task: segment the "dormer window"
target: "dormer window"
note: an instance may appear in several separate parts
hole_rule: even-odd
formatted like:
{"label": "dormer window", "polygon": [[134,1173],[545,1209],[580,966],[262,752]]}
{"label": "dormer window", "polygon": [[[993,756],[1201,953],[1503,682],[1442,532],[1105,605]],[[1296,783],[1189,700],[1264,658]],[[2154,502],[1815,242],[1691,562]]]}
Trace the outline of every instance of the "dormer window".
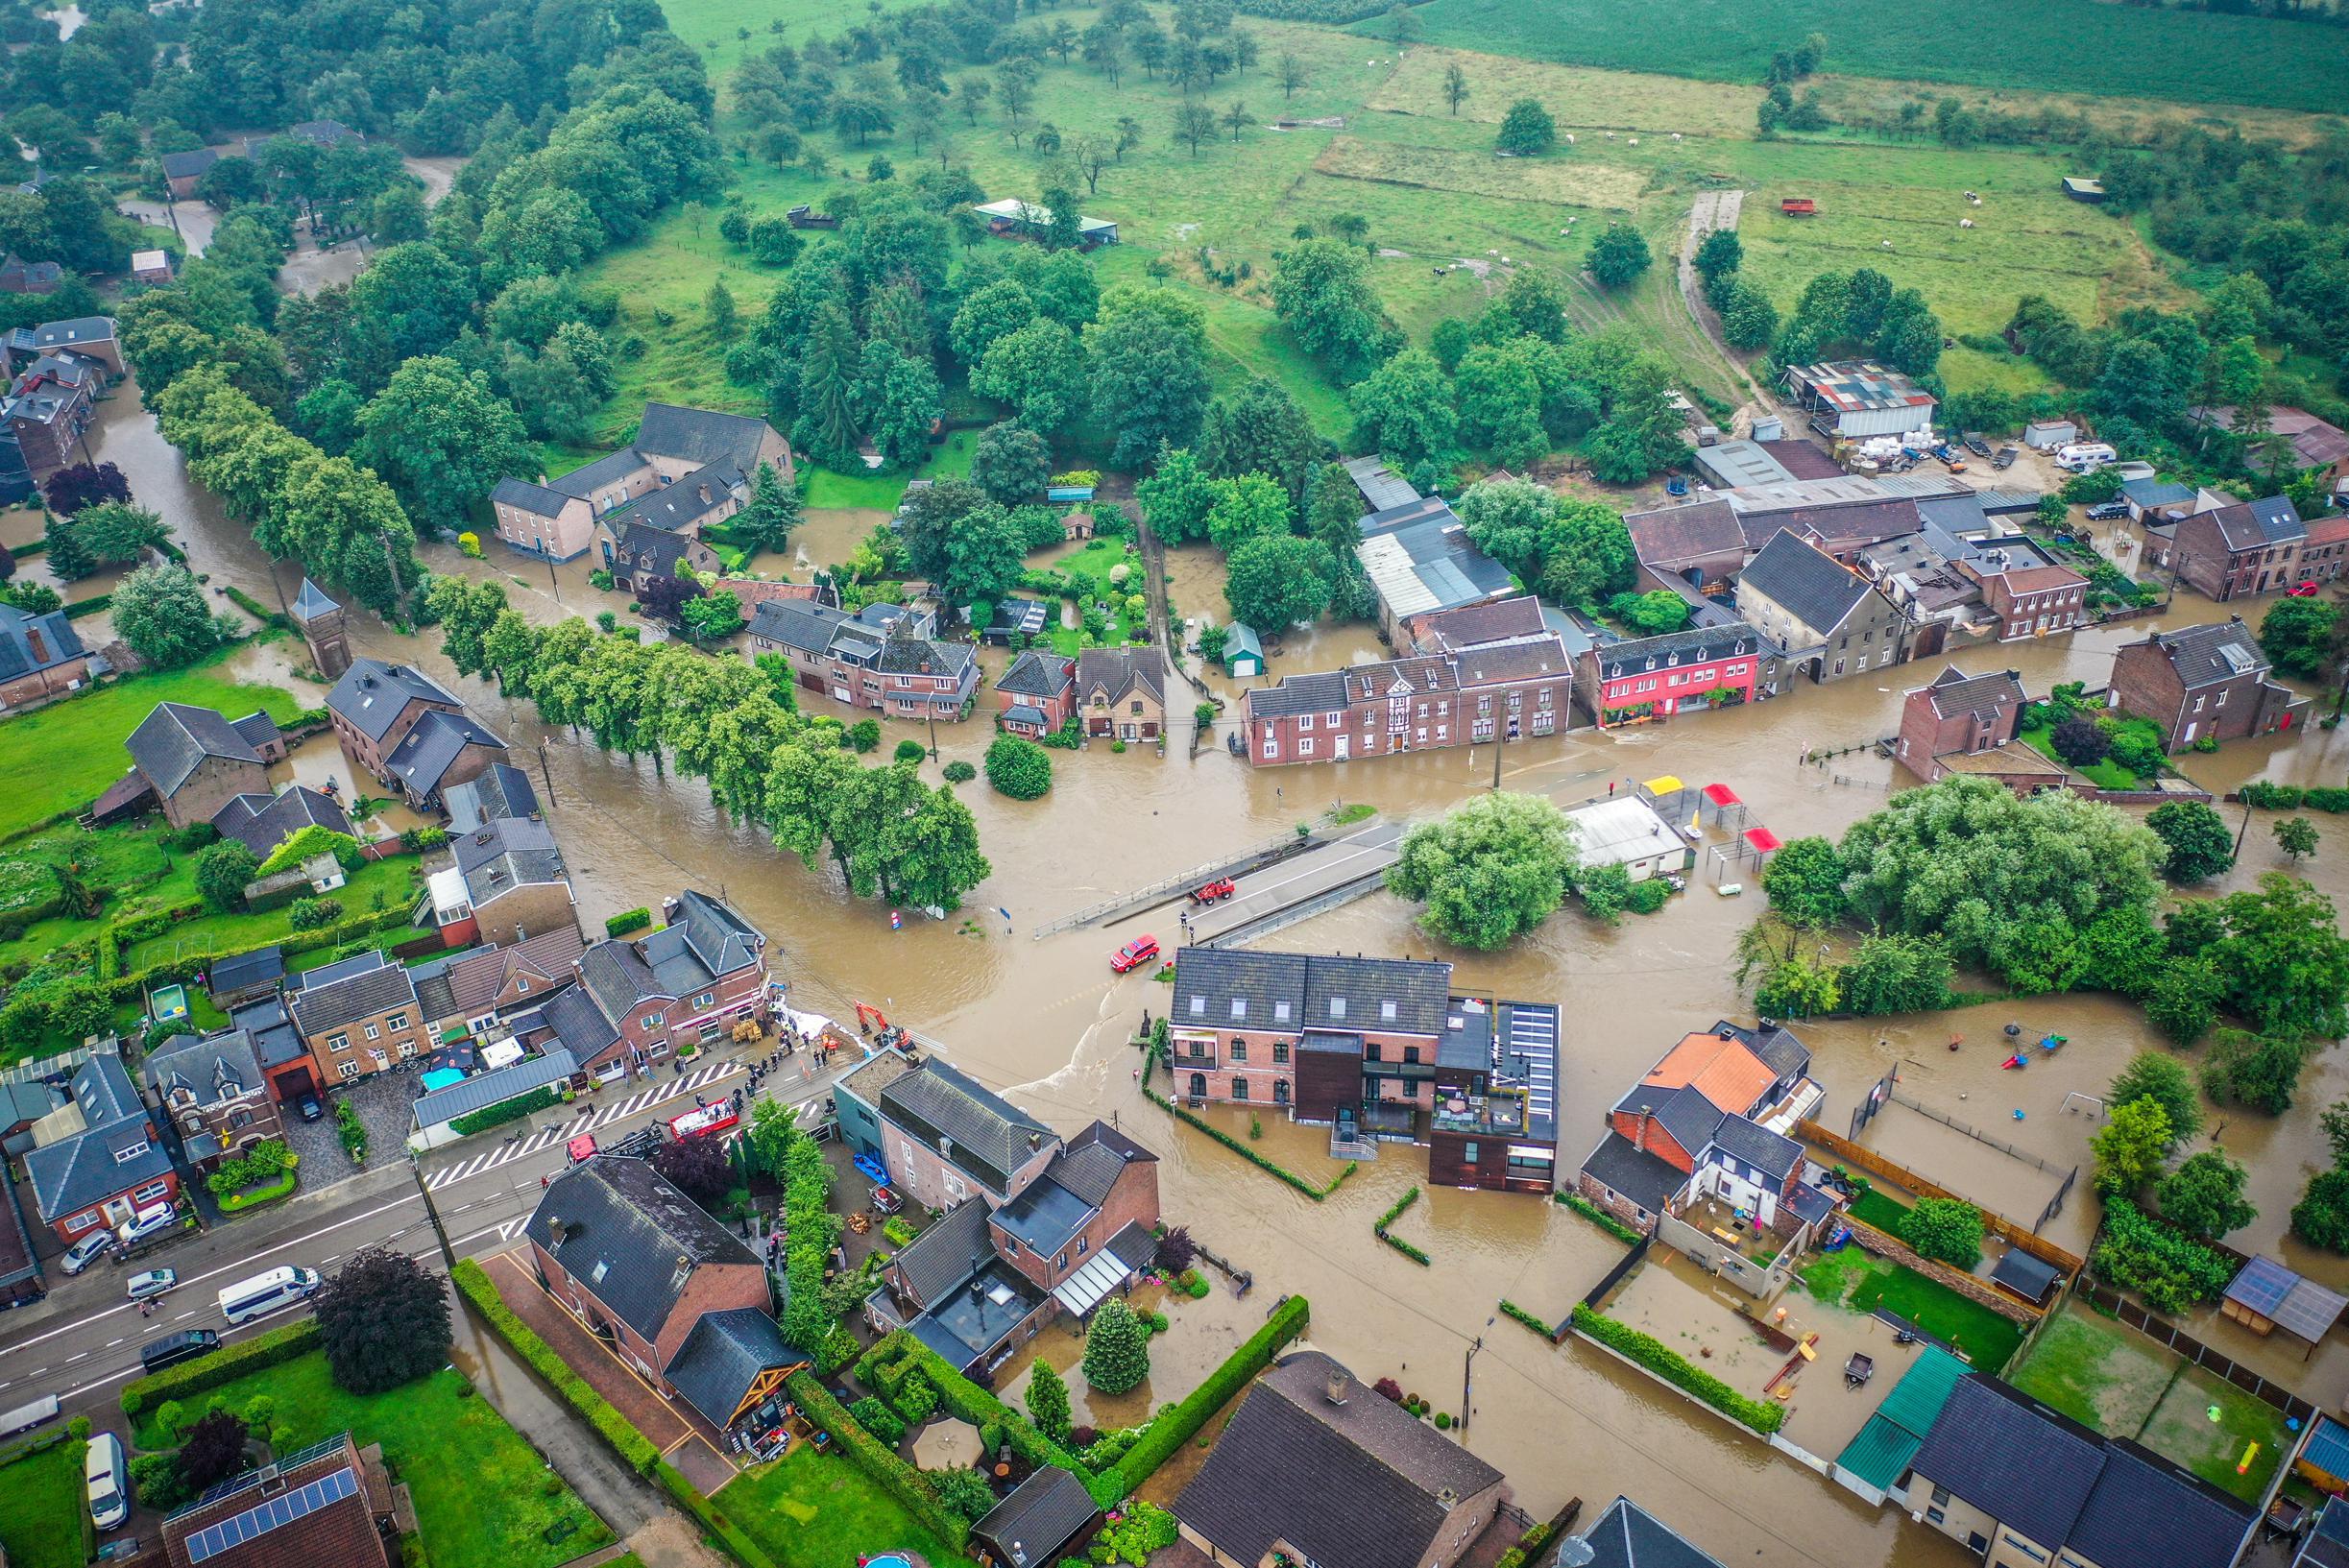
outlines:
{"label": "dormer window", "polygon": [[1345,1017],[1346,1007],[1345,999],[1342,997],[1331,997],[1328,1003],[1329,1015],[1332,1019],[1342,1020]]}
{"label": "dormer window", "polygon": [[1245,998],[1233,998],[1230,1003],[1231,1017],[1235,1020],[1245,1020],[1247,1013],[1247,1002]]}
{"label": "dormer window", "polygon": [[1395,1021],[1397,1014],[1397,1005],[1392,1000],[1386,1000],[1381,1001],[1380,1008],[1382,1021],[1390,1023]]}

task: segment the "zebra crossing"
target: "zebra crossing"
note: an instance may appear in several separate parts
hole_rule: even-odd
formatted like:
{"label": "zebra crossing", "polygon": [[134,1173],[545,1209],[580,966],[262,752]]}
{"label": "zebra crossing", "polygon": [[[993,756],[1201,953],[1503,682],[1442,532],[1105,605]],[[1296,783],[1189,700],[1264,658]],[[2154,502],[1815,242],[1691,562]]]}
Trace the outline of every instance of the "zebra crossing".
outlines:
{"label": "zebra crossing", "polygon": [[426,1190],[436,1192],[556,1145],[670,1100],[687,1098],[717,1079],[746,1071],[740,1062],[727,1061],[709,1064],[681,1076],[644,1088],[625,1098],[597,1108],[593,1115],[543,1127],[521,1138],[427,1173],[424,1182]]}

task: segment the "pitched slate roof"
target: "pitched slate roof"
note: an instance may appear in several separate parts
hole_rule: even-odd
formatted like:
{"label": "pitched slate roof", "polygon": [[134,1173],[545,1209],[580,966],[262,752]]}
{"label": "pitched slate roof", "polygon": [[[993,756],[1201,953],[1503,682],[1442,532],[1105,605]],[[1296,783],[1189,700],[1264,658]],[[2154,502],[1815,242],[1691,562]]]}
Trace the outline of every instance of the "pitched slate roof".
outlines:
{"label": "pitched slate roof", "polygon": [[2173,481],[2145,477],[2122,481],[2119,493],[2122,498],[2143,510],[2187,504],[2193,500],[2195,494],[2193,487]]}
{"label": "pitched slate roof", "polygon": [[352,824],[339,804],[320,791],[297,784],[274,796],[247,793],[230,798],[211,819],[212,826],[224,835],[245,844],[259,858],[265,860],[286,838],[313,824],[338,833],[352,834]]}
{"label": "pitched slate roof", "polygon": [[891,1265],[901,1270],[908,1292],[926,1307],[934,1306],[996,1256],[988,1234],[989,1211],[983,1200],[973,1197],[955,1207],[895,1254]]}
{"label": "pitched slate roof", "polygon": [[1158,1156],[1130,1138],[1097,1119],[1066,1144],[1067,1168],[1056,1171],[1055,1178],[1091,1204],[1104,1202],[1118,1175],[1128,1164],[1156,1162]]}
{"label": "pitched slate roof", "polygon": [[1690,626],[1675,632],[1601,646],[1591,654],[1603,680],[1611,680],[1659,668],[1670,668],[1744,655],[1775,657],[1779,651],[1743,620],[1718,624]]}
{"label": "pitched slate roof", "polygon": [[1050,649],[1028,649],[1019,655],[995,685],[996,690],[1040,697],[1055,697],[1068,690],[1074,679],[1071,660]]}
{"label": "pitched slate roof", "polygon": [[93,316],[56,321],[39,325],[33,329],[34,343],[42,351],[72,348],[93,342],[110,343],[117,337],[117,323],[112,317]]}
{"label": "pitched slate roof", "polygon": [[1048,1464],[1037,1469],[971,1528],[974,1535],[990,1543],[1003,1555],[1005,1568],[1042,1568],[1060,1559],[1065,1547],[1093,1521],[1099,1511],[1084,1484],[1070,1472]]}
{"label": "pitched slate roof", "polygon": [[1724,1113],[1699,1090],[1693,1087],[1660,1088],[1635,1085],[1613,1108],[1616,1112],[1636,1116],[1647,1113],[1691,1158],[1702,1154],[1724,1119]]}
{"label": "pitched slate roof", "polygon": [[1720,1563],[1625,1497],[1618,1496],[1581,1537],[1594,1552],[1588,1568],[1723,1568]]}
{"label": "pitched slate roof", "polygon": [[[2053,1548],[2065,1542],[2101,1471],[2105,1459],[2100,1436],[1992,1378],[1971,1375],[1957,1382],[1912,1463],[1917,1472],[2027,1537]],[[2112,1562],[2102,1568],[2130,1568],[2127,1563]]]}
{"label": "pitched slate roof", "polygon": [[642,452],[705,466],[724,464],[748,476],[758,462],[763,443],[774,433],[765,421],[757,418],[658,402],[646,403],[634,446]]}
{"label": "pitched slate roof", "polygon": [[2065,1543],[2077,1555],[2109,1568],[2222,1568],[2235,1561],[2257,1516],[2248,1507],[2134,1442],[2123,1439],[2109,1445],[2104,1466]]}
{"label": "pitched slate roof", "polygon": [[305,1036],[315,1035],[364,1018],[369,1018],[416,1000],[411,974],[399,963],[388,963],[321,986],[307,986],[292,995],[291,1007],[296,1023]]}
{"label": "pitched slate roof", "polygon": [[851,618],[835,609],[811,602],[793,600],[768,600],[759,603],[750,619],[750,631],[754,637],[811,654],[824,654],[830,649],[836,626]]}
{"label": "pitched slate roof", "polygon": [[390,663],[370,658],[358,658],[341,677],[328,695],[327,706],[374,740],[381,740],[410,702],[423,702],[452,710],[462,708],[458,700],[420,671],[408,665]]}
{"label": "pitched slate roof", "polygon": [[[618,551],[623,565],[631,571],[665,576],[674,576],[677,565],[697,547],[698,542],[667,527],[642,520],[631,514],[623,514],[612,520],[618,525],[619,536]],[[631,505],[642,506],[642,499]]]}
{"label": "pitched slate roof", "polygon": [[1868,582],[1795,533],[1780,532],[1747,565],[1737,583],[1740,596],[1749,591],[1768,599],[1819,638],[1829,636],[1873,591]]}
{"label": "pitched slate roof", "polygon": [[1343,670],[1283,675],[1272,687],[1249,688],[1243,696],[1248,720],[1310,712],[1341,712],[1348,705],[1346,673]]}
{"label": "pitched slate roof", "polygon": [[761,931],[724,903],[694,890],[681,890],[666,926],[641,939],[641,953],[662,984],[682,997],[688,991],[674,988],[682,984],[699,984],[757,963],[766,939]]}
{"label": "pitched slate roof", "polygon": [[[947,1063],[933,1056],[882,1089],[878,1109],[883,1118],[918,1138],[928,1147],[999,1193],[1007,1184],[1010,1174],[1028,1161],[1044,1141],[1055,1137],[1049,1126],[1007,1102]],[[939,1139],[951,1141],[951,1153],[940,1149]]]}
{"label": "pitched slate roof", "polygon": [[525,1225],[525,1235],[555,1259],[564,1270],[645,1339],[658,1339],[696,1268],[711,1266],[761,1266],[758,1258],[733,1230],[718,1222],[642,1160],[598,1155],[556,1174]]}
{"label": "pitched slate roof", "polygon": [[1799,1168],[1803,1158],[1803,1146],[1738,1115],[1725,1117],[1713,1132],[1712,1143],[1724,1153],[1780,1181]]}
{"label": "pitched slate roof", "polygon": [[631,446],[606,454],[549,481],[550,487],[570,497],[593,500],[594,490],[605,483],[628,481],[651,467],[642,452]]}
{"label": "pitched slate roof", "polygon": [[1079,650],[1076,682],[1081,697],[1089,698],[1098,687],[1114,706],[1137,688],[1163,703],[1165,688],[1165,663],[1163,655],[1155,648],[1107,648]]}
{"label": "pitched slate roof", "polygon": [[2166,658],[2187,690],[2222,684],[2251,673],[2265,675],[2271,666],[2248,628],[2237,617],[2227,621],[2152,634],[2145,639]]}
{"label": "pitched slate roof", "polygon": [[1453,651],[1526,638],[1538,638],[1549,631],[1538,600],[1530,593],[1501,600],[1467,606],[1430,615],[1421,621],[1419,630],[1423,647],[1440,645]]}
{"label": "pitched slate roof", "polygon": [[490,499],[494,505],[507,506],[535,516],[555,518],[573,497],[547,487],[514,477],[503,477],[493,489]]}
{"label": "pitched slate roof", "polygon": [[1935,715],[1945,718],[1959,715],[1996,715],[2003,710],[2022,705],[2027,699],[2018,676],[2009,670],[1968,677],[1949,665],[1925,688]]}
{"label": "pitched slate roof", "polygon": [[1612,1192],[1641,1208],[1654,1212],[1660,1211],[1666,1199],[1687,1183],[1691,1177],[1657,1155],[1635,1147],[1632,1141],[1610,1132],[1584,1161],[1582,1170]]}
{"label": "pitched slate roof", "polygon": [[[0,606],[0,681],[54,667],[85,656],[85,647],[62,609],[36,617],[11,606]],[[31,634],[39,633],[40,650],[36,653]]]}
{"label": "pitched slate roof", "polygon": [[547,1025],[553,1028],[557,1039],[582,1062],[589,1061],[608,1049],[621,1038],[618,1029],[586,988],[574,986],[562,990],[544,1003],[540,1012]]}
{"label": "pitched slate roof", "polygon": [[755,1308],[739,1308],[703,1314],[664,1371],[678,1394],[722,1432],[730,1425],[760,1375],[770,1370],[787,1370],[810,1364],[811,1358],[787,1343],[773,1318]]}
{"label": "pitched slate roof", "polygon": [[437,794],[443,778],[468,745],[478,745],[503,751],[507,744],[470,714],[435,709],[424,713],[401,739],[386,762],[421,799]]}
{"label": "pitched slate roof", "polygon": [[208,756],[260,766],[262,760],[256,748],[218,712],[174,701],[158,704],[125,741],[134,762],[166,800],[179,790]]}
{"label": "pitched slate roof", "polygon": [[542,819],[506,816],[461,835],[453,841],[457,867],[465,880],[468,895],[476,909],[520,887],[564,881],[567,868],[550,830]]}
{"label": "pitched slate roof", "polygon": [[282,977],[285,972],[282,950],[276,944],[250,952],[222,958],[211,966],[208,977],[209,988],[215,993],[269,983]]}
{"label": "pitched slate roof", "polygon": [[[1452,1508],[1501,1482],[1501,1472],[1368,1387],[1327,1355],[1302,1350],[1288,1357],[1252,1387],[1210,1451],[1207,1461],[1173,1505],[1177,1516],[1225,1556],[1243,1562],[1259,1562],[1279,1539],[1317,1561],[1355,1568],[1407,1568],[1422,1559]],[[1332,1374],[1344,1378],[1344,1403],[1332,1406],[1325,1392]]]}
{"label": "pitched slate roof", "polygon": [[526,818],[540,814],[540,803],[524,770],[505,762],[495,762],[473,779],[448,787],[444,794],[444,806],[449,816],[449,832],[453,835],[470,832],[488,823],[504,818]]}
{"label": "pitched slate roof", "polygon": [[616,939],[590,944],[579,962],[582,984],[608,1019],[625,1019],[641,1001],[674,999],[674,993],[665,991],[633,944]]}
{"label": "pitched slate roof", "polygon": [[243,1028],[232,1027],[201,1037],[176,1036],[159,1050],[150,1054],[141,1069],[146,1083],[167,1095],[182,1091],[192,1095],[197,1105],[210,1105],[258,1088],[262,1080],[259,1060],[251,1035]]}
{"label": "pitched slate roof", "polygon": [[2217,529],[2229,551],[2260,549],[2303,539],[2307,531],[2292,503],[2285,496],[2272,496],[2224,507],[2204,515]]}
{"label": "pitched slate roof", "polygon": [[169,181],[202,175],[224,156],[216,149],[206,147],[162,155],[160,161],[163,172]]}
{"label": "pitched slate roof", "polygon": [[1296,1027],[1441,1036],[1446,1022],[1451,966],[1443,962],[1333,956],[1186,947],[1177,952],[1170,1017],[1174,1024],[1221,1028],[1240,1022],[1250,1027]]}
{"label": "pitched slate roof", "polygon": [[44,1223],[70,1218],[96,1202],[148,1183],[172,1170],[169,1155],[150,1133],[147,1110],[117,1056],[102,1052],[89,1058],[72,1074],[71,1095],[84,1122],[82,1130],[30,1151],[23,1160]]}
{"label": "pitched slate roof", "polygon": [[1639,562],[1670,567],[1687,561],[1717,555],[1743,556],[1747,541],[1736,511],[1726,501],[1718,498],[1625,515],[1623,520]]}

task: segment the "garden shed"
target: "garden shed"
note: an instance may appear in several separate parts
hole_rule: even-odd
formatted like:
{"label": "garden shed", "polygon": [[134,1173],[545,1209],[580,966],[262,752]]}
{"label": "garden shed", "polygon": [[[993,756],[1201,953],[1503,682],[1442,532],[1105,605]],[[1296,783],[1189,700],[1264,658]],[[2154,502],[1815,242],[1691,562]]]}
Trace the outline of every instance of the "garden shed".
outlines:
{"label": "garden shed", "polygon": [[2264,1337],[2279,1327],[2309,1345],[2304,1361],[2349,1307],[2349,1298],[2310,1281],[2274,1260],[2264,1256],[2251,1258],[2225,1290],[2221,1314]]}
{"label": "garden shed", "polygon": [[1226,674],[1233,679],[1263,676],[1266,672],[1266,660],[1260,638],[1254,630],[1246,624],[1234,621],[1227,629],[1224,644],[1223,662]]}

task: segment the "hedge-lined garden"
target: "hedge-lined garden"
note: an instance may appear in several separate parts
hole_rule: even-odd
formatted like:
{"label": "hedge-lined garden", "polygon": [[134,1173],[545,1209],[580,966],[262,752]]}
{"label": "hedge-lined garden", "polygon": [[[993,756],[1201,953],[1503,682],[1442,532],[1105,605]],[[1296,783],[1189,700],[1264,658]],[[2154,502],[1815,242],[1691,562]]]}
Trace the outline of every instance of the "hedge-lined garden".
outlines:
{"label": "hedge-lined garden", "polygon": [[1784,1421],[1784,1409],[1773,1402],[1746,1397],[1716,1377],[1702,1370],[1653,1337],[1596,1312],[1581,1302],[1572,1309],[1571,1323],[1576,1332],[1613,1351],[1765,1436],[1778,1431]]}
{"label": "hedge-lined garden", "polygon": [[544,1378],[557,1394],[611,1444],[616,1453],[641,1475],[651,1475],[661,1459],[658,1447],[567,1364],[542,1338],[506,1306],[483,1267],[472,1259],[459,1260],[452,1275],[459,1290],[512,1350]]}
{"label": "hedge-lined garden", "polygon": [[1224,1132],[1145,1086],[1143,1092],[1148,1098],[1172,1115],[1287,1183],[1317,1202],[1322,1201],[1356,1171],[1357,1162],[1350,1161],[1324,1186],[1318,1186],[1255,1150],[1244,1142]]}

